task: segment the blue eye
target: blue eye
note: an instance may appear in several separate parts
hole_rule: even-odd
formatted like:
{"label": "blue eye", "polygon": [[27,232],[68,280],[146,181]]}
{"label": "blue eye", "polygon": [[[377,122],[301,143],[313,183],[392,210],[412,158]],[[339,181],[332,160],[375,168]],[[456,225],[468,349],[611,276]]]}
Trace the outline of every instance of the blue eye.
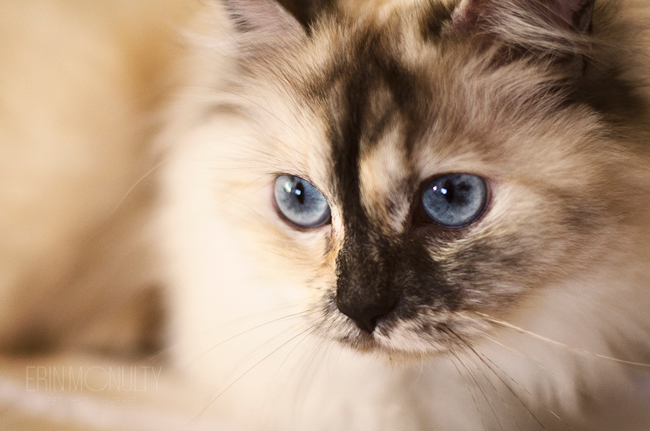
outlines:
{"label": "blue eye", "polygon": [[310,228],[322,226],[330,220],[330,208],[324,196],[309,182],[301,178],[293,176],[283,175],[275,179],[274,191],[276,204],[279,210],[286,219],[297,226],[303,228]]}
{"label": "blue eye", "polygon": [[466,174],[448,174],[436,178],[428,184],[422,195],[422,208],[426,214],[434,223],[451,228],[457,228],[467,226],[476,220],[484,211],[487,201],[488,190],[485,180],[477,176]]}

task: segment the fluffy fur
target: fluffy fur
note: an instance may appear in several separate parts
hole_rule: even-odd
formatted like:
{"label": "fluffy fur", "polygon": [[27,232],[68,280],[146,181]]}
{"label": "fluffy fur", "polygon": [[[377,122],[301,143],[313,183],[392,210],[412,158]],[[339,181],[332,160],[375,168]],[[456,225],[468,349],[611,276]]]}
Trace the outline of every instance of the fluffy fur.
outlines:
{"label": "fluffy fur", "polygon": [[[162,118],[163,129],[152,144],[160,161],[139,164],[141,174],[155,165],[159,192],[152,223],[155,250],[161,262],[155,277],[124,285],[123,299],[156,281],[164,285],[167,366],[182,381],[165,386],[191,388],[190,404],[178,406],[193,427],[214,427],[214,417],[237,429],[312,430],[647,429],[649,332],[650,180],[648,109],[639,21],[632,19],[644,5],[598,1],[593,12],[589,1],[527,1],[395,2],[369,7],[289,2],[282,6],[268,0],[230,0],[204,4],[188,37],[192,44],[179,68],[181,77]],[[486,177],[490,188],[489,206],[478,222],[461,229],[444,229],[423,222],[418,215],[418,196],[427,179],[452,171]],[[326,196],[332,211],[332,223],[314,230],[295,229],[279,215],[273,201],[273,180],[282,173],[307,178]],[[341,301],[360,302],[393,294],[397,304],[369,334],[339,310]],[[19,307],[6,314],[8,323],[27,321],[39,328],[66,322],[58,312],[38,323],[33,308]],[[67,323],[58,332],[76,341],[75,331],[90,325]],[[8,326],[6,340],[25,339],[25,333]],[[77,308],[88,314],[95,309],[82,298]],[[164,418],[163,404],[155,395],[150,402]],[[3,291],[16,296],[18,283],[8,283]],[[123,257],[120,246],[99,246]],[[56,303],[71,304],[60,293]]]}

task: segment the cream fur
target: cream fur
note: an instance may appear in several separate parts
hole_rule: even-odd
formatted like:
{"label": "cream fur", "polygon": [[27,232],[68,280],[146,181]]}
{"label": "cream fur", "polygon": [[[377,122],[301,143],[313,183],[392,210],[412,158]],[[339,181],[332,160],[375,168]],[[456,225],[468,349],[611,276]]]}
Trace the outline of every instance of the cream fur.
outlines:
{"label": "cream fur", "polygon": [[[525,406],[530,406],[547,429],[568,429],[554,414],[575,422],[577,429],[647,429],[650,419],[643,410],[650,399],[648,366],[617,363],[613,358],[648,363],[650,294],[648,201],[632,201],[650,191],[648,152],[606,151],[612,138],[603,133],[598,118],[574,108],[544,118],[526,117],[526,103],[503,108],[497,96],[522,93],[521,101],[548,76],[517,68],[486,74],[482,63],[458,66],[442,53],[430,73],[446,84],[444,98],[466,92],[467,97],[450,101],[444,122],[431,125],[432,136],[450,144],[416,155],[423,180],[439,172],[470,171],[496,178],[498,198],[476,238],[503,237],[534,224],[532,209],[546,207],[542,214],[551,222],[563,216],[548,203],[547,179],[555,191],[594,183],[601,174],[640,193],[623,196],[602,183],[580,195],[598,204],[603,192],[621,207],[599,219],[602,228],[596,237],[582,237],[561,223],[525,237],[531,242],[548,236],[558,240],[540,248],[537,277],[545,290],[527,296],[515,307],[479,320],[470,312],[452,317],[467,323],[467,336],[489,335],[472,346],[490,360],[461,362],[450,355],[435,356],[447,341],[417,337],[407,323],[382,340],[382,353],[359,353],[334,341],[356,331],[344,316],[323,317],[320,303],[335,281],[335,259],[345,234],[341,210],[334,205],[332,224],[310,233],[294,231],[278,218],[271,203],[271,175],[290,171],[326,186],[330,167],[326,163],[324,106],[304,106],[293,73],[305,76],[330,60],[327,47],[357,33],[324,31],[310,52],[277,59],[248,41],[246,56],[289,75],[259,73],[257,84],[245,89],[235,60],[242,54],[223,11],[212,2],[200,5],[179,0],[110,3],[11,1],[0,6],[0,151],[0,196],[0,344],[6,353],[0,365],[0,426],[4,429],[100,429],[321,430],[325,431],[541,429]],[[115,398],[115,391],[55,393],[70,398],[61,405],[52,402],[52,390],[26,390],[27,367],[129,367],[135,364],[163,368],[159,387],[140,392],[132,405],[115,407],[96,400]],[[361,185],[368,208],[390,195],[404,168],[397,130],[362,161]],[[363,22],[405,26],[404,61],[419,69],[423,52],[413,40],[415,22],[394,20],[392,9],[405,6],[395,0]],[[168,313],[162,353],[141,361],[131,359],[141,345],[158,346],[151,322],[159,311],[155,301],[164,301]],[[304,38],[295,22],[270,20],[280,33],[265,34],[264,44],[290,45]],[[71,353],[15,356],[16,348],[49,340]],[[408,216],[408,201],[395,213],[378,210],[372,216],[395,228]],[[516,148],[534,148],[539,141],[550,142],[543,157],[530,157]],[[565,346],[490,323],[501,319]],[[451,258],[463,244],[453,244],[436,252],[440,260]],[[591,404],[609,409],[586,417],[576,411]],[[192,42],[187,47],[176,34],[199,9],[183,36]],[[476,135],[488,136],[493,154],[476,144]],[[629,2],[626,14],[637,15],[646,5]],[[471,117],[474,130],[448,128]],[[497,293],[509,294],[519,280],[516,276]],[[544,110],[553,102],[540,93],[538,109]],[[366,14],[363,7],[352,4],[350,14]],[[490,369],[505,369],[509,376],[496,377]],[[323,257],[325,237],[334,244]],[[506,385],[519,393],[523,403],[515,399]],[[574,143],[589,141],[591,151]]]}

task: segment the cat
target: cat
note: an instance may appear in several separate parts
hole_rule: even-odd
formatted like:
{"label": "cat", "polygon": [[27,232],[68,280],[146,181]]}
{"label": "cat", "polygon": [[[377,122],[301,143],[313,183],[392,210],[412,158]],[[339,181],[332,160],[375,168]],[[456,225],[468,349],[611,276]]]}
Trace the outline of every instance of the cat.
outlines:
{"label": "cat", "polygon": [[[164,179],[167,250],[172,257],[174,341],[183,345],[176,360],[194,367],[202,380],[214,369],[216,388],[229,387],[213,401],[226,405],[235,422],[262,429],[410,430],[445,429],[615,429],[614,425],[647,428],[647,371],[597,355],[645,364],[648,352],[647,286],[648,282],[648,102],[639,76],[634,74],[636,32],[612,3],[585,1],[484,1],[392,3],[368,12],[361,18],[338,12],[326,2],[283,3],[286,10],[271,1],[224,1],[229,28],[208,31],[195,50],[188,89],[169,115]],[[255,312],[260,315],[236,329],[213,329]],[[221,373],[243,362],[240,381]],[[624,405],[638,403],[629,416]]]}
{"label": "cat", "polygon": [[189,409],[188,428],[206,426],[216,417],[226,429],[307,430],[645,430],[650,424],[649,362],[650,202],[650,117],[639,15],[646,13],[642,3],[583,0],[520,0],[400,1],[363,5],[334,4],[326,1],[224,0],[205,3],[188,35],[192,47],[179,68],[178,87],[161,117],[162,129],[152,143],[159,157],[152,173],[158,192],[151,223],[166,316],[163,351],[197,401]]}

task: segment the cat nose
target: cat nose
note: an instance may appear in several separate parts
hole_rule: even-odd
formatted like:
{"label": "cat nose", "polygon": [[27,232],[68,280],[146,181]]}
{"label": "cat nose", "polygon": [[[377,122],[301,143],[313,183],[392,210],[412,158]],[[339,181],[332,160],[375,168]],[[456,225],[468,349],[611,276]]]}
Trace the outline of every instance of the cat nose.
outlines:
{"label": "cat nose", "polygon": [[381,317],[386,315],[394,309],[397,301],[392,298],[381,298],[380,301],[354,300],[360,298],[353,298],[337,295],[337,306],[340,311],[354,321],[360,329],[370,334],[372,334],[377,325],[377,320]]}

